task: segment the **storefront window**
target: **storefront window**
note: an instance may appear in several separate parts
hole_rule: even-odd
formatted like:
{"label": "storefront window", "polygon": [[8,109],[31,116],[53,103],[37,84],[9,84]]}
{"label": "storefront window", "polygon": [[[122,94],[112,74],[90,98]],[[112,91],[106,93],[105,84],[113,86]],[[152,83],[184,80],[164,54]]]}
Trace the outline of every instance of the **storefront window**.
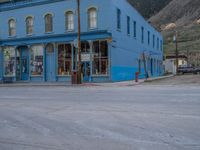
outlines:
{"label": "storefront window", "polygon": [[86,42],[81,42],[81,53],[90,53],[90,47],[89,42],[85,41]]}
{"label": "storefront window", "polygon": [[31,74],[33,76],[39,76],[43,75],[43,46],[39,45],[35,46],[32,46],[31,49],[31,60],[30,60]]}
{"label": "storefront window", "polygon": [[58,75],[62,75],[62,76],[66,75],[70,75],[71,73],[71,68],[72,54],[71,56],[72,52],[72,48],[71,44],[62,44],[58,45]]}
{"label": "storefront window", "polygon": [[4,76],[15,76],[15,48],[13,47],[8,47],[4,49]]}
{"label": "storefront window", "polygon": [[96,41],[94,42],[93,43],[93,75],[107,75],[108,73],[108,48],[107,41]]}

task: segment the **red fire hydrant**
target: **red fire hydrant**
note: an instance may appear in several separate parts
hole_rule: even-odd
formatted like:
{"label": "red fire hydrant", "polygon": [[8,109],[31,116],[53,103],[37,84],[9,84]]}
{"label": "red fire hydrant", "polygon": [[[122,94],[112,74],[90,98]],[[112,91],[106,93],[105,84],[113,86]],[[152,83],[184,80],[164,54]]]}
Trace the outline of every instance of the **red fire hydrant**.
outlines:
{"label": "red fire hydrant", "polygon": [[136,72],[135,75],[135,82],[138,82],[139,74],[139,72]]}

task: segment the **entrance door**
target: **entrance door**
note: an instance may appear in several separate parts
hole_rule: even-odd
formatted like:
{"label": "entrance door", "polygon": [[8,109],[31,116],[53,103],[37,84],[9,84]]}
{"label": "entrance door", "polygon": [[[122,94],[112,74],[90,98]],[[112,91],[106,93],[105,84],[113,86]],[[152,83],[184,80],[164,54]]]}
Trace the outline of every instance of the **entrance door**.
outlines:
{"label": "entrance door", "polygon": [[29,74],[29,64],[28,66],[29,62],[29,56],[28,49],[24,48],[22,49],[21,50],[21,80],[26,81],[24,80],[28,80]]}
{"label": "entrance door", "polygon": [[29,53],[27,47],[20,47],[20,49],[19,47],[17,51],[16,64],[16,75],[17,81],[24,81],[28,80],[29,76]]}
{"label": "entrance door", "polygon": [[53,54],[51,53],[47,53],[46,56],[46,81],[52,81],[53,79]]}
{"label": "entrance door", "polygon": [[83,82],[89,82],[90,74],[90,62],[83,62],[82,65],[82,72],[83,78]]}
{"label": "entrance door", "polygon": [[54,64],[53,59],[54,61],[54,54],[53,56],[54,52],[54,48],[52,44],[48,44],[46,48],[46,81],[53,81],[54,77]]}

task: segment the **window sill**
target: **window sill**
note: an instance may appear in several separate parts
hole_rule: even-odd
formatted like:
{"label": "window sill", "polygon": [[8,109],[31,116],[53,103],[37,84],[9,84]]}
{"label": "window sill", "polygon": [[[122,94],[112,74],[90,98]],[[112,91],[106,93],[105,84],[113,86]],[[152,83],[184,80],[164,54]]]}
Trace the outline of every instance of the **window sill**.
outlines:
{"label": "window sill", "polygon": [[53,34],[55,32],[51,31],[53,32],[45,32],[45,34]]}
{"label": "window sill", "polygon": [[16,35],[12,36],[8,36],[8,38],[16,38],[18,36]]}
{"label": "window sill", "polygon": [[75,32],[75,30],[66,30],[65,33],[71,33]]}
{"label": "window sill", "polygon": [[121,29],[117,28],[117,31],[120,32],[121,32]]}
{"label": "window sill", "polygon": [[94,31],[98,30],[97,26],[96,28],[88,28],[89,31]]}
{"label": "window sill", "polygon": [[26,34],[26,37],[30,37],[34,36],[34,34]]}

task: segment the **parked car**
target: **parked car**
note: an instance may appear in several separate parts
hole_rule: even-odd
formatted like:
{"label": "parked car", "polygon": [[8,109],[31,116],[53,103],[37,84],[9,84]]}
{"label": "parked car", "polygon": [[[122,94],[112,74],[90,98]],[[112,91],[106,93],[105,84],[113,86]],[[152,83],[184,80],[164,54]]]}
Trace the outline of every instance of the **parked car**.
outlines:
{"label": "parked car", "polygon": [[195,69],[195,74],[199,74],[198,73],[200,74],[200,67],[196,68]]}
{"label": "parked car", "polygon": [[182,74],[191,73],[196,74],[197,72],[197,70],[195,68],[191,67],[179,67],[178,70],[178,74]]}

